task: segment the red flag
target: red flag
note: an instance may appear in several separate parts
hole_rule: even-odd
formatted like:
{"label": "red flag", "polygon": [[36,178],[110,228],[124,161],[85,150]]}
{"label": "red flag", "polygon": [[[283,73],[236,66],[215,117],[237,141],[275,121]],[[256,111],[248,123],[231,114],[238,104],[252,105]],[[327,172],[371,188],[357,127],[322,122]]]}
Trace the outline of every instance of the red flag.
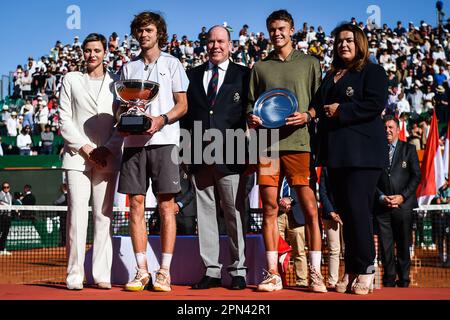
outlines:
{"label": "red flag", "polygon": [[444,166],[439,141],[439,137],[437,121],[435,112],[433,113],[432,119],[421,168],[421,180],[416,192],[419,205],[428,205],[436,195],[440,187],[445,183]]}
{"label": "red flag", "polygon": [[283,286],[287,286],[287,273],[291,254],[292,248],[279,234],[278,251],[278,267],[282,280]]}
{"label": "red flag", "polygon": [[398,139],[401,141],[407,142],[405,141],[407,141],[406,130],[406,123],[403,119],[401,122],[400,120],[400,131]]}

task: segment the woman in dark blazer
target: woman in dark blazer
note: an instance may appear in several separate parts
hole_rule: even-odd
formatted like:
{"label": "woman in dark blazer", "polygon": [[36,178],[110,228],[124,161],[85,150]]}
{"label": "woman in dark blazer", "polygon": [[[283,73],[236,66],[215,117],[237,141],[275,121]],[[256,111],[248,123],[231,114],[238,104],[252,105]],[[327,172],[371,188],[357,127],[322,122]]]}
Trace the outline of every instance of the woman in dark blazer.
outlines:
{"label": "woman in dark blazer", "polygon": [[381,114],[387,102],[388,80],[384,69],[380,66],[369,62],[368,41],[361,29],[350,24],[343,24],[334,31],[335,38],[331,71],[326,75],[311,104],[310,115],[319,117],[318,128],[318,165],[327,166],[331,186],[338,212],[342,213],[344,241],[346,245],[345,254],[345,277],[335,286],[338,292],[352,292],[358,294],[366,294],[372,291],[373,285],[375,250],[373,236],[373,226],[372,215],[375,190],[382,169],[388,165],[387,144]]}

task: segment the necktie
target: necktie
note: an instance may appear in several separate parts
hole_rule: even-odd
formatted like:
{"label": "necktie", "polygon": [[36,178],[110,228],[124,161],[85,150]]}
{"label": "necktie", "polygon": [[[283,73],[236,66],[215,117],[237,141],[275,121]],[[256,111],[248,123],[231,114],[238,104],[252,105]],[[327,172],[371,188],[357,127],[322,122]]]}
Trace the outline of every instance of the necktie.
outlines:
{"label": "necktie", "polygon": [[208,85],[207,95],[208,101],[211,107],[214,107],[216,100],[217,91],[219,74],[217,65],[213,65],[215,66],[212,69],[212,76],[210,81]]}
{"label": "necktie", "polygon": [[389,163],[390,167],[392,165],[392,161],[395,149],[394,145],[392,144],[390,144],[389,149]]}
{"label": "necktie", "polygon": [[288,183],[286,179],[287,178],[284,178],[282,184],[283,182],[282,197],[286,197],[290,196],[289,184]]}

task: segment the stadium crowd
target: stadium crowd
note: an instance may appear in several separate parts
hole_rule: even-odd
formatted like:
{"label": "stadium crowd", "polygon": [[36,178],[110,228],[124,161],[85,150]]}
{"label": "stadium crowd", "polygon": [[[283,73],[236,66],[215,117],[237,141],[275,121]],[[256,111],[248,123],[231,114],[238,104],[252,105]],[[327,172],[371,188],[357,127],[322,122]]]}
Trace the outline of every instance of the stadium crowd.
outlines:
{"label": "stadium crowd", "polygon": [[[370,60],[383,66],[389,76],[389,98],[385,112],[400,116],[402,127],[406,126],[405,134],[409,142],[415,145],[417,150],[424,150],[432,111],[436,109],[443,144],[446,132],[445,128],[448,121],[448,99],[450,87],[450,18],[445,25],[435,27],[421,20],[418,25],[410,21],[406,27],[399,20],[394,28],[384,24],[381,28],[370,23],[357,22],[354,17],[350,22],[362,28],[369,41]],[[81,43],[76,36],[72,44],[64,44],[58,41],[48,54],[37,60],[30,56],[25,66],[18,65],[13,75],[13,95],[0,102],[0,136],[16,137],[16,141],[9,139],[10,144],[3,142],[1,154],[45,154],[58,153],[59,148],[52,149],[54,135],[59,135],[58,97],[62,80],[67,72],[83,70],[84,66]],[[305,22],[302,27],[294,34],[293,39],[296,49],[319,58],[324,76],[330,67],[333,45],[333,38],[325,33],[321,26],[316,27]],[[251,68],[255,62],[266,57],[273,47],[263,32],[251,32],[249,26],[245,24],[238,33],[238,39],[233,41],[232,56],[233,61]],[[197,38],[193,40],[184,35],[180,39],[174,33],[163,50],[179,58],[186,70],[208,61],[206,46],[207,29],[203,26]],[[138,41],[126,34],[122,40],[114,31],[109,38],[106,64],[108,69],[118,73],[122,67],[140,52]],[[36,140],[30,140],[32,135],[41,136]],[[33,145],[33,141],[40,141],[38,145]]]}

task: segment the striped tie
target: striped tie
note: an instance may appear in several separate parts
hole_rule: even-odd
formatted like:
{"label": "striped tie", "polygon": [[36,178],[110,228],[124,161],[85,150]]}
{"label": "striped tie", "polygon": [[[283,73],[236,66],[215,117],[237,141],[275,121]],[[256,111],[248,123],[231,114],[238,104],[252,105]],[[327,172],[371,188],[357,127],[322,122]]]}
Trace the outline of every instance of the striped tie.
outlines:
{"label": "striped tie", "polygon": [[207,98],[210,106],[214,107],[216,101],[218,82],[219,74],[217,65],[213,65],[215,66],[212,69],[212,76],[208,86],[207,94]]}
{"label": "striped tie", "polygon": [[283,180],[282,193],[282,195],[280,196],[285,197],[289,197],[290,195],[290,188],[288,183],[285,177]]}
{"label": "striped tie", "polygon": [[394,145],[392,144],[390,144],[389,147],[389,163],[390,167],[392,165],[392,161],[395,149]]}

